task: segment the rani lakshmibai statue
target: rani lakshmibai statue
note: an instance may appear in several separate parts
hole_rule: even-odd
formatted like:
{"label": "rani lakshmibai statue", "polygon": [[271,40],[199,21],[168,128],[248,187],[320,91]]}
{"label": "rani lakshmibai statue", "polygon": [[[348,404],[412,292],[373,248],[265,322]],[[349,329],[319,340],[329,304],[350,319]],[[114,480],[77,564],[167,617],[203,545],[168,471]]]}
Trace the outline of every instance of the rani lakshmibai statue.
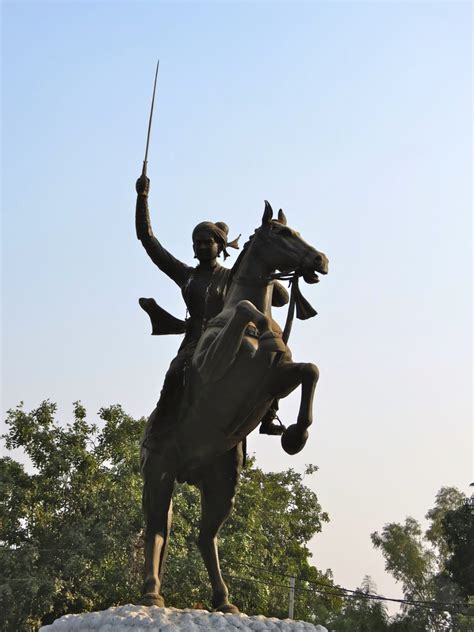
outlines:
{"label": "rani lakshmibai statue", "polygon": [[[245,245],[231,271],[217,262],[219,254],[227,255],[227,248],[238,246],[235,240],[228,242],[228,229],[225,223],[202,222],[193,230],[193,249],[199,265],[192,267],[177,260],[157,240],[151,228],[148,207],[149,182],[146,173],[151,116],[142,175],[137,182],[136,233],[154,263],[180,287],[189,312],[186,322],[175,318],[150,299],[140,299],[140,304],[150,316],[154,334],[184,333],[185,337],[167,373],[159,401],[148,421],[142,446],[141,463],[144,478],[143,505],[145,520],[145,578],[142,604],[164,606],[161,587],[171,522],[171,500],[175,481],[188,481],[198,486],[201,493],[201,516],[198,543],[212,586],[212,608],[224,612],[238,612],[238,608],[229,601],[229,593],[220,571],[216,536],[232,510],[237,482],[244,458],[243,441],[263,421],[263,432],[280,435],[283,430],[273,424],[278,401],[301,385],[301,398],[297,421],[284,431],[281,438],[282,447],[288,454],[295,454],[304,448],[312,420],[312,404],[319,371],[313,363],[294,363],[287,343],[294,315],[303,320],[317,314],[298,290],[298,278],[315,284],[328,268],[327,257],[304,241],[289,225],[282,210],[274,220],[272,207],[266,202],[261,224]],[[277,279],[289,280],[292,288],[287,321],[283,332],[271,315],[272,304],[280,306],[288,302],[288,295]]]}

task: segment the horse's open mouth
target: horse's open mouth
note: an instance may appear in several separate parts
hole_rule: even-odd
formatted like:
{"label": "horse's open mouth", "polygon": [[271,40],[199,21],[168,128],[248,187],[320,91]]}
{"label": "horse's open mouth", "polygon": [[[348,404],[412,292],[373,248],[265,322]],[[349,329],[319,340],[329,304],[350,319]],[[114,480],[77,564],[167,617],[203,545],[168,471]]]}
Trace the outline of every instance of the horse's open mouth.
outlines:
{"label": "horse's open mouth", "polygon": [[326,256],[322,253],[316,253],[305,258],[300,268],[300,273],[307,284],[314,284],[319,282],[319,274],[326,275],[328,271],[328,261]]}
{"label": "horse's open mouth", "polygon": [[318,283],[319,281],[319,277],[317,273],[313,271],[309,270],[304,272],[303,273],[303,278],[305,282],[311,284]]}

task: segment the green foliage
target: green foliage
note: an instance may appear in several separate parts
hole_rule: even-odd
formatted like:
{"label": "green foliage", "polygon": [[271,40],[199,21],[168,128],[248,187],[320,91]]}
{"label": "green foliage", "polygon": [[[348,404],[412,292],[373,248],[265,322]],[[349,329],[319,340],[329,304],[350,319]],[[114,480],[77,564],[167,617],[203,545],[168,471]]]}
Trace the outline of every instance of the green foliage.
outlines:
{"label": "green foliage", "polygon": [[[145,419],[134,420],[117,405],[100,410],[100,424],[88,424],[82,404],[75,403],[72,422],[63,426],[55,420],[56,405],[48,401],[27,414],[21,405],[8,413],[9,433],[4,437],[8,449],[21,448],[33,465],[32,474],[8,456],[0,460],[2,479],[1,539],[0,560],[3,571],[0,583],[0,602],[5,630],[18,632],[34,630],[66,613],[105,609],[113,605],[136,602],[141,593],[143,557],[142,550],[141,478],[139,471],[139,445]],[[332,586],[331,573],[323,574],[309,563],[310,553],[306,545],[329,518],[321,509],[316,496],[303,482],[318,469],[309,465],[304,475],[292,471],[266,474],[251,460],[242,473],[235,510],[220,535],[224,573],[229,582],[232,598],[245,612],[287,617],[288,575],[302,578],[297,587],[296,617],[323,622],[329,611],[340,608],[340,598],[334,595],[318,596],[309,582],[319,581]],[[200,510],[199,491],[192,486],[177,486],[174,497],[174,519],[168,563],[170,571],[166,577],[163,590],[168,605],[180,607],[202,604],[209,608],[209,587],[207,575],[195,544]]]}
{"label": "green foliage", "polygon": [[467,587],[472,579],[472,549],[469,557],[464,555],[469,547],[469,533],[472,539],[472,516],[467,507],[467,498],[455,488],[444,487],[438,492],[434,506],[425,516],[431,523],[425,533],[418,522],[409,516],[403,524],[392,523],[385,525],[381,534],[374,532],[371,537],[374,546],[383,552],[386,568],[402,586],[405,600],[410,600],[434,602],[448,605],[435,608],[408,605],[404,606],[402,613],[395,618],[390,627],[397,632],[455,631],[462,631],[472,629],[474,610],[465,599],[466,592],[458,577],[467,577]]}
{"label": "green foliage", "polygon": [[427,512],[425,518],[430,521],[430,525],[426,532],[426,538],[437,549],[439,557],[444,565],[446,559],[449,551],[449,546],[446,539],[446,534],[444,522],[447,513],[454,511],[466,504],[466,498],[464,494],[457,489],[452,487],[443,487],[438,491],[435,501],[435,506]]}
{"label": "green foliage", "polygon": [[446,571],[451,580],[459,586],[461,592],[465,598],[474,597],[474,507],[467,503],[465,503],[456,509],[452,509],[446,512],[442,521],[442,527],[444,532],[446,545],[446,561],[445,565]]}
{"label": "green foliage", "polygon": [[386,562],[385,569],[393,575],[396,580],[401,582],[405,596],[410,599],[427,599],[430,592],[428,584],[433,572],[435,561],[434,553],[423,545],[423,536],[420,524],[409,516],[403,525],[393,523],[385,525],[381,535],[376,532],[371,535],[373,546],[382,549]]}
{"label": "green foliage", "polygon": [[356,630],[359,632],[385,632],[389,629],[389,617],[385,606],[382,601],[368,599],[367,597],[376,593],[376,586],[369,576],[365,576],[361,586],[353,597],[347,598],[340,612],[332,615],[329,624],[330,629],[336,632],[352,632]]}
{"label": "green foliage", "polygon": [[118,405],[101,410],[100,417],[104,423],[102,431],[86,422],[84,409],[78,402],[74,406],[74,416],[71,424],[61,428],[54,420],[56,406],[48,401],[30,413],[25,413],[21,406],[8,412],[9,433],[6,437],[7,449],[22,448],[34,466],[34,474],[27,474],[22,465],[7,457],[1,460],[2,478],[1,498],[2,502],[1,562],[5,577],[0,586],[0,597],[7,630],[29,630],[53,620],[64,613],[105,608],[113,604],[131,600],[137,589],[137,562],[140,556],[138,537],[141,525],[138,447],[143,424],[128,417]]}

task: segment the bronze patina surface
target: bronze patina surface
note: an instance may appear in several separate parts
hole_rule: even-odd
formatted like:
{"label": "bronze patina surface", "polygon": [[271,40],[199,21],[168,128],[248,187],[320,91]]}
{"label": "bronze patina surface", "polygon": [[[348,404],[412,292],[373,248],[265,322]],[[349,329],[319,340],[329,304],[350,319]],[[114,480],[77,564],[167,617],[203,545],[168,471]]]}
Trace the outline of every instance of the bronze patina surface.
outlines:
{"label": "bronze patina surface", "polygon": [[[136,228],[137,235],[153,262],[179,286],[188,309],[188,318],[184,321],[171,316],[152,299],[140,299],[140,304],[150,316],[154,334],[184,333],[184,339],[167,373],[158,403],[148,420],[141,453],[144,482],[143,505],[145,517],[145,585],[142,604],[164,606],[160,591],[171,521],[171,499],[175,481],[188,481],[198,486],[201,492],[201,518],[198,545],[210,577],[213,608],[225,612],[238,612],[237,607],[231,603],[220,571],[216,535],[232,509],[237,482],[244,456],[241,442],[263,421],[263,432],[270,431],[277,401],[301,385],[301,400],[296,423],[287,428],[281,438],[283,449],[290,454],[298,453],[305,445],[312,420],[312,403],[319,370],[313,363],[294,363],[287,342],[293,313],[304,319],[316,314],[299,292],[297,281],[300,277],[311,284],[317,282],[318,274],[327,274],[327,257],[305,242],[298,233],[289,227],[282,210],[274,220],[271,206],[266,202],[262,222],[243,249],[231,270],[221,266],[217,260],[220,253],[228,255],[227,248],[237,246],[236,241],[228,242],[228,227],[224,223],[203,222],[193,230],[193,249],[199,264],[195,267],[187,266],[164,249],[152,232],[148,208],[149,179],[143,173],[137,182]],[[272,305],[280,306],[288,302],[288,294],[277,277],[292,281],[289,319],[284,334],[270,313]]]}

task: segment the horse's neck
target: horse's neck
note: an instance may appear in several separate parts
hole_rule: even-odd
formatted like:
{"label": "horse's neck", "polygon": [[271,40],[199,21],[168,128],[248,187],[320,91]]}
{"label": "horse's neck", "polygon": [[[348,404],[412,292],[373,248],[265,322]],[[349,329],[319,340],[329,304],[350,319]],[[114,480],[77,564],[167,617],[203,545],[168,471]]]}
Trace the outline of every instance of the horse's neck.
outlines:
{"label": "horse's neck", "polygon": [[270,314],[273,285],[268,280],[269,275],[273,272],[260,258],[251,253],[255,244],[252,244],[239,266],[226,297],[225,308],[234,306],[240,301],[245,299],[251,301],[255,306],[259,310],[266,314]]}

